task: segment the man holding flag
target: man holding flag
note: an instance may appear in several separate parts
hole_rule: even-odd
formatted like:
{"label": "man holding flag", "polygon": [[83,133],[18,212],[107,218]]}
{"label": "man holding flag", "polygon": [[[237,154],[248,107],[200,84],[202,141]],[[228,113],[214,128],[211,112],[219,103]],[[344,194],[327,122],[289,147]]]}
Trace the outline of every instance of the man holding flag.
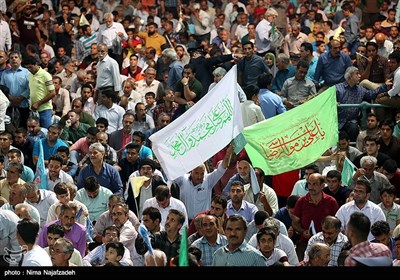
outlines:
{"label": "man holding flag", "polygon": [[274,28],[273,23],[278,16],[278,15],[277,11],[273,8],[268,8],[264,15],[264,18],[257,24],[256,29],[256,40],[255,40],[257,51],[257,55],[263,57],[270,49],[271,51],[272,36],[273,28]]}
{"label": "man holding flag", "polygon": [[214,171],[208,174],[205,174],[206,168],[204,163],[194,169],[189,173],[174,180],[174,181],[179,187],[179,193],[180,191],[179,199],[186,205],[189,221],[193,219],[197,213],[207,210],[211,207],[211,200],[213,187],[223,175],[229,165],[229,162],[233,152],[233,146],[230,145],[222,162]]}

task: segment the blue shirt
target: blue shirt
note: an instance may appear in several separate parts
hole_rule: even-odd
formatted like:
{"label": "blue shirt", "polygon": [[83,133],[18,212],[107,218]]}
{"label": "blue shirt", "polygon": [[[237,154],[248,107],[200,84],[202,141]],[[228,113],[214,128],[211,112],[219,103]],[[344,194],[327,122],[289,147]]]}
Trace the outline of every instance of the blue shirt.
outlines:
{"label": "blue shirt", "polygon": [[[369,90],[359,85],[352,87],[346,82],[344,82],[336,85],[336,90],[337,102],[340,104],[360,104],[364,100],[368,100],[375,99],[376,95],[383,92],[387,92],[387,86],[384,84],[373,90]],[[338,107],[338,128],[341,129],[348,122],[357,120],[359,113],[360,107],[352,107],[342,108]]]}
{"label": "blue shirt", "polygon": [[108,164],[103,162],[103,165],[99,175],[94,171],[92,163],[82,169],[79,173],[77,181],[78,190],[79,189],[83,188],[85,178],[92,176],[96,177],[97,180],[100,185],[109,189],[115,194],[122,196],[122,190],[123,188],[121,179],[119,174],[117,170],[112,166]]}
{"label": "blue shirt", "polygon": [[28,108],[29,106],[30,93],[29,86],[29,78],[28,80],[29,72],[27,69],[20,66],[16,71],[9,69],[4,70],[1,76],[0,84],[8,87],[10,92],[10,96],[17,97],[22,96],[26,98],[20,103],[19,108]]}
{"label": "blue shirt", "polygon": [[286,107],[283,105],[281,97],[267,89],[260,89],[258,97],[259,99],[260,105],[262,112],[266,119],[270,118],[279,114],[286,112]]}
{"label": "blue shirt", "polygon": [[344,82],[344,73],[348,67],[353,66],[350,57],[346,54],[341,51],[338,57],[332,57],[330,52],[327,52],[320,55],[316,68],[314,78],[313,80],[318,81],[322,78],[325,85],[335,85],[339,83]]}
{"label": "blue shirt", "polygon": [[316,82],[312,79],[314,79],[316,69],[318,60],[318,57],[313,57],[312,61],[309,64],[309,68],[307,73],[306,78],[309,78],[311,81]]}
{"label": "blue shirt", "polygon": [[295,75],[295,71],[296,71],[295,67],[291,65],[289,65],[287,69],[277,71],[277,72],[273,80],[272,85],[271,91],[275,93],[276,92],[281,91],[282,88],[284,83],[287,79],[292,77]]}
{"label": "blue shirt", "polygon": [[182,63],[178,61],[173,61],[169,66],[168,78],[167,85],[168,88],[174,88],[175,84],[183,78],[183,70],[184,68]]}
{"label": "blue shirt", "polygon": [[51,155],[57,154],[57,148],[63,146],[68,147],[67,144],[60,139],[57,139],[56,143],[51,147],[48,143],[47,138],[43,138],[45,139],[40,139],[35,142],[33,152],[33,156],[39,156],[40,142],[38,141],[41,141],[43,148],[44,160],[48,160]]}

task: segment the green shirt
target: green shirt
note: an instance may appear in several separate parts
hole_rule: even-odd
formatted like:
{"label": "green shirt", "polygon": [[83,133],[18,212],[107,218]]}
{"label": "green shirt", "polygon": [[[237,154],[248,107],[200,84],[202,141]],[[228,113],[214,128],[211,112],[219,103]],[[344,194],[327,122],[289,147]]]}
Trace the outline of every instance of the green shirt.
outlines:
{"label": "green shirt", "polygon": [[[51,91],[55,90],[51,74],[39,67],[39,70],[34,74],[30,74],[29,77],[30,99],[30,105],[46,97]],[[46,110],[52,110],[52,103],[51,99],[38,107],[38,112]]]}
{"label": "green shirt", "polygon": [[87,131],[91,126],[85,123],[80,122],[78,128],[76,128],[72,126],[68,127],[64,126],[63,131],[61,135],[61,139],[68,141],[70,141],[74,143],[81,138],[86,136],[87,132]]}

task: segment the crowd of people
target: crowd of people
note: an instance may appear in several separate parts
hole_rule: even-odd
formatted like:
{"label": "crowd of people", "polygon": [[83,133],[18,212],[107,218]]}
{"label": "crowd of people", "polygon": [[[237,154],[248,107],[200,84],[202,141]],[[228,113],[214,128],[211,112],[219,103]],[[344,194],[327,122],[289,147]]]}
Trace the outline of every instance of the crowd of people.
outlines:
{"label": "crowd of people", "polygon": [[[180,245],[188,243],[188,264],[196,266],[400,266],[400,86],[400,7],[396,0],[319,0],[96,0],[0,0],[0,225],[0,266],[176,266],[182,263]],[[271,175],[252,163],[245,149],[236,155],[233,145],[229,144],[207,161],[175,180],[170,180],[153,152],[151,137],[183,115],[206,95],[218,95],[215,87],[234,66],[237,70],[238,95],[245,128],[298,107],[331,87],[335,87],[338,105],[338,116],[338,126],[328,133],[338,133],[338,144],[328,149],[316,162],[282,174]],[[354,167],[353,177],[345,179],[342,173],[346,164]],[[359,105],[363,102],[385,105],[361,111]],[[46,180],[36,180],[43,159]]]}

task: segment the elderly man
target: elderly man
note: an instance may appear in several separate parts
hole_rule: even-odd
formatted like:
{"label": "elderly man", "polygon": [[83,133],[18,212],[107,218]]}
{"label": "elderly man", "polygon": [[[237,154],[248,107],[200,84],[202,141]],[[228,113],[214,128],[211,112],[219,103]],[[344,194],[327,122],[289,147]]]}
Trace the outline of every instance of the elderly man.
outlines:
{"label": "elderly man", "polygon": [[117,61],[108,55],[108,48],[106,44],[98,44],[98,53],[99,61],[97,65],[97,72],[96,87],[100,90],[109,90],[113,91],[117,93],[121,90],[121,87],[120,68]]}
{"label": "elderly man", "polygon": [[79,189],[84,188],[84,179],[90,176],[94,176],[98,181],[100,185],[109,189],[115,194],[122,194],[122,182],[118,172],[113,166],[104,162],[105,147],[99,143],[94,143],[89,147],[90,159],[90,164],[82,169],[78,175],[77,184]]}
{"label": "elderly man", "polygon": [[213,187],[225,172],[229,164],[230,158],[234,148],[231,145],[227,150],[227,152],[222,162],[218,167],[218,168],[211,173],[205,175],[205,165],[202,164],[191,171],[190,173],[175,179],[175,182],[179,185],[180,191],[179,199],[185,204],[188,211],[188,217],[191,221],[197,213],[204,211],[210,208],[211,204],[211,199]]}
{"label": "elderly man", "polygon": [[[386,81],[386,83],[373,90],[368,90],[358,84],[361,76],[358,68],[351,66],[345,70],[344,77],[345,81],[336,85],[337,102],[340,104],[360,104],[364,100],[374,100],[379,93],[387,92],[388,86],[392,84],[390,80]],[[356,141],[357,137],[359,133],[358,120],[360,109],[357,107],[350,107],[348,108],[338,108],[338,128],[347,132],[352,142]]]}
{"label": "elderly man", "polygon": [[256,29],[256,38],[255,43],[256,41],[257,54],[262,57],[271,49],[272,38],[271,37],[271,29],[273,28],[272,24],[274,21],[278,16],[278,14],[276,10],[272,8],[269,8],[265,13],[263,19],[257,24]]}
{"label": "elderly man", "polygon": [[369,200],[377,204],[381,202],[380,191],[383,187],[388,187],[391,185],[389,181],[386,176],[379,172],[375,171],[377,166],[377,158],[372,156],[368,155],[364,156],[360,159],[360,164],[361,168],[360,168],[354,173],[352,182],[350,184],[350,189],[354,189],[357,180],[361,179],[365,179],[369,181],[371,189],[371,193],[369,197]]}
{"label": "elderly man", "polygon": [[[109,55],[118,62],[119,68],[120,70],[122,67],[122,52],[123,51],[119,50],[118,44],[121,44],[121,41],[125,41],[129,38],[122,24],[114,21],[114,15],[111,13],[104,13],[104,23],[100,25],[99,30],[97,36],[97,40],[99,44],[98,48],[103,44],[110,50]],[[101,56],[99,48],[99,57]]]}

